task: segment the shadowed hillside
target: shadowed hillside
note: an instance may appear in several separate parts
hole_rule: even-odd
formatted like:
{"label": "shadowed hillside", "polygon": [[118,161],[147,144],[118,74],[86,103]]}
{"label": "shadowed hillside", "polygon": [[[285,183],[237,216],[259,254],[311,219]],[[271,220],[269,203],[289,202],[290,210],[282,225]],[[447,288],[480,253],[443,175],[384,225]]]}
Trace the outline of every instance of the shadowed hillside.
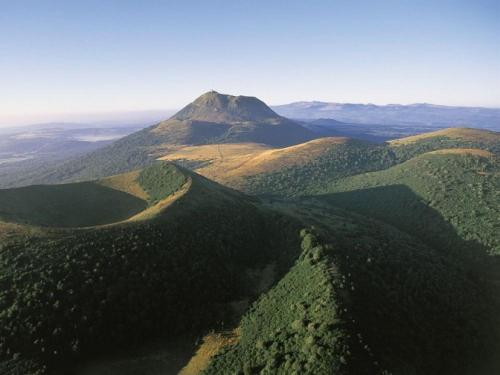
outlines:
{"label": "shadowed hillside", "polygon": [[163,199],[178,191],[187,181],[186,177],[172,165],[164,163],[159,163],[144,170],[115,176],[96,181],[56,185],[39,185],[10,189],[0,190],[0,220],[12,223],[35,225],[49,227],[86,227],[110,224],[135,218],[149,206],[149,210]]}
{"label": "shadowed hillside", "polygon": [[[386,170],[355,176],[326,185],[324,191],[340,192],[332,197],[338,205],[361,211],[368,216],[380,218],[397,226],[404,226],[404,230],[435,241],[447,236],[446,231],[442,231],[426,213],[430,210],[437,210],[462,238],[480,243],[494,253],[500,253],[500,244],[497,231],[500,217],[497,192],[499,174],[498,165],[493,158],[468,154],[444,153],[423,155]],[[410,200],[405,192],[415,194]]]}
{"label": "shadowed hillside", "polygon": [[100,225],[124,220],[145,209],[146,202],[126,193],[108,188],[92,182],[83,183],[47,186],[49,185],[32,186],[15,189],[0,190],[0,220],[13,223],[61,227],[82,227]]}

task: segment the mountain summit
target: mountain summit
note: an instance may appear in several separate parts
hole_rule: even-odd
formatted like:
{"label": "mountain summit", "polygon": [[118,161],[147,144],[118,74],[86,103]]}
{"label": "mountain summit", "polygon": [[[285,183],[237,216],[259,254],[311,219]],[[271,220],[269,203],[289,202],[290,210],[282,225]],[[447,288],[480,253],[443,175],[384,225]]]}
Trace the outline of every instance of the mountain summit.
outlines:
{"label": "mountain summit", "polygon": [[224,123],[243,122],[252,121],[266,121],[272,119],[281,119],[281,117],[272,110],[262,101],[254,97],[225,95],[214,91],[210,91],[200,96],[196,100],[185,107],[173,117],[179,120],[193,120]]}
{"label": "mountain summit", "polygon": [[254,142],[277,146],[287,146],[304,142],[317,137],[314,133],[295,122],[278,115],[262,101],[254,97],[226,95],[211,91],[202,95],[184,108],[171,118],[158,124],[152,131],[159,136],[164,137],[166,142],[172,144],[197,145],[215,143],[229,143]]}

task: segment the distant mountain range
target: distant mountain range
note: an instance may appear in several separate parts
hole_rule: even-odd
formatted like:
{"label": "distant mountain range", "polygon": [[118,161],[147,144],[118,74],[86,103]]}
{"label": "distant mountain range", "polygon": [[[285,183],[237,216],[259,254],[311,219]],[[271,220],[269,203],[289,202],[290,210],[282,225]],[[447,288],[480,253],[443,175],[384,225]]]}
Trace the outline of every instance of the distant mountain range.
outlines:
{"label": "distant mountain range", "polygon": [[411,125],[443,127],[458,126],[477,127],[495,130],[500,129],[500,108],[466,107],[460,107],[436,105],[426,103],[405,105],[395,104],[384,105],[339,103],[332,103],[317,101],[303,101],[271,107],[280,115],[294,119],[333,119],[344,122],[366,124],[397,125]]}
{"label": "distant mountain range", "polygon": [[137,110],[133,111],[98,112],[96,113],[91,112],[79,113],[44,114],[36,115],[25,114],[14,116],[10,116],[0,115],[0,132],[7,128],[21,127],[44,126],[50,123],[57,124],[87,124],[89,127],[94,126],[103,127],[110,126],[114,127],[123,126],[127,124],[147,124],[151,125],[171,116],[175,113],[175,110]]}

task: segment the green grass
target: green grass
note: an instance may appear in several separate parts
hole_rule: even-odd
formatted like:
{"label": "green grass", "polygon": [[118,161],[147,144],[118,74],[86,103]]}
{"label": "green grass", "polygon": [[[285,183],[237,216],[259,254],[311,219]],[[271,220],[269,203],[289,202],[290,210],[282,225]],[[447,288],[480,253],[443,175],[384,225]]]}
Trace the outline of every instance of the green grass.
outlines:
{"label": "green grass", "polygon": [[0,190],[0,220],[9,222],[42,226],[65,227],[82,227],[106,224],[124,220],[146,208],[146,202],[129,194],[103,186],[93,182],[84,182],[71,184],[55,185],[38,185],[20,188]]}

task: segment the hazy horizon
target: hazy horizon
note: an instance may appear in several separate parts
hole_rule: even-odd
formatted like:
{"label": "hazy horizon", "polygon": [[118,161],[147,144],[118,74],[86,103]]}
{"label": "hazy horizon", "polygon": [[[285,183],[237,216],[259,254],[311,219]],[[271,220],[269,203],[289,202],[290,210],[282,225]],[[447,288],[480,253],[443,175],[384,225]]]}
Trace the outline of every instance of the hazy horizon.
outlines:
{"label": "hazy horizon", "polygon": [[151,122],[159,118],[162,119],[166,116],[172,116],[178,109],[167,109],[163,110],[157,109],[149,110],[133,110],[113,111],[91,112],[53,113],[45,113],[26,115],[0,116],[0,127],[19,127],[42,124],[59,123],[91,124],[100,123],[124,123],[137,124]]}
{"label": "hazy horizon", "polygon": [[[118,123],[125,123],[136,124],[145,123],[163,120],[173,115],[184,106],[178,108],[162,109],[124,110],[93,112],[46,113],[23,115],[21,114],[9,116],[4,116],[0,115],[0,127],[18,127],[43,124],[58,123],[92,124],[99,123],[107,124]],[[372,105],[382,106],[399,105],[403,105],[407,106],[414,105],[448,106],[453,107],[500,109],[500,106],[451,106],[446,104],[425,102],[417,103],[378,103],[368,102],[362,103],[340,102],[336,102],[324,100],[310,99],[312,100],[300,100],[283,103],[272,104],[266,103],[271,107],[296,103],[316,102],[320,103],[339,104]]]}

